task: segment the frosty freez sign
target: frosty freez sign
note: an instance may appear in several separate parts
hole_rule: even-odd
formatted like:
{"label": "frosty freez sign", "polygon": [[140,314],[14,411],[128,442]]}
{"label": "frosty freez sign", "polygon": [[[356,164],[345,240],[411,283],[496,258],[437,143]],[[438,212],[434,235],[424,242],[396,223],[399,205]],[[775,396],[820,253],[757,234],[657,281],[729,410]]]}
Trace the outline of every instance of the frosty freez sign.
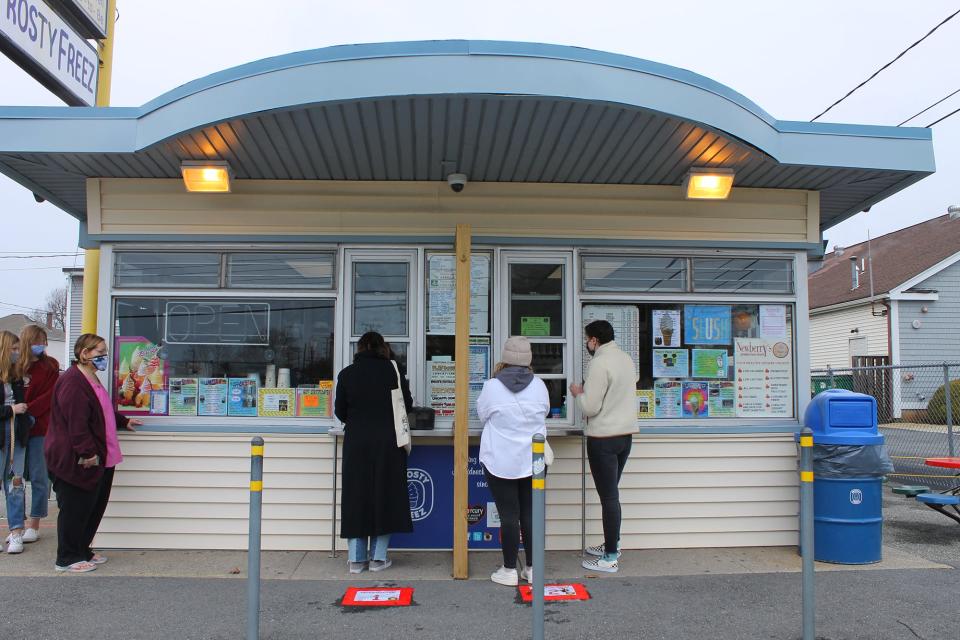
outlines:
{"label": "frosty freez sign", "polygon": [[99,64],[96,50],[47,5],[43,0],[1,0],[3,9],[0,18],[0,49],[41,83],[68,104],[75,106],[94,106],[96,101]]}

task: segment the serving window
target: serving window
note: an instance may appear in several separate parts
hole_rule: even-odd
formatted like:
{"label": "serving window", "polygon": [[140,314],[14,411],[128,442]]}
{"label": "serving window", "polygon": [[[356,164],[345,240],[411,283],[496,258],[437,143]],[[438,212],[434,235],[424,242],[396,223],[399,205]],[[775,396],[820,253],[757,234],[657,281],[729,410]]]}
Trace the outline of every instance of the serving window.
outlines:
{"label": "serving window", "polygon": [[[588,254],[581,255],[581,288],[590,301],[583,303],[581,317],[584,326],[595,319],[608,320],[614,328],[616,342],[633,359],[637,373],[637,419],[795,418],[794,345],[793,261],[787,258],[719,256],[648,256]],[[598,298],[604,291],[617,296],[617,303]],[[585,375],[591,356],[582,348]]]}
{"label": "serving window", "polygon": [[210,416],[331,417],[334,354],[335,299],[121,297],[114,302],[113,395],[119,412],[134,415],[179,416]]}

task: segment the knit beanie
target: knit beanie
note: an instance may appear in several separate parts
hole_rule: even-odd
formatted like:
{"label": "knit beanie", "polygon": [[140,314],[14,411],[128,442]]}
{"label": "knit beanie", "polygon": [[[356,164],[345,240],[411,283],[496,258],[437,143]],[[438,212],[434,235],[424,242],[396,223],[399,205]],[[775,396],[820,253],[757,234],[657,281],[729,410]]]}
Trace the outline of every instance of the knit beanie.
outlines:
{"label": "knit beanie", "polygon": [[523,366],[526,367],[530,366],[532,361],[532,353],[530,343],[527,337],[520,336],[516,336],[508,339],[505,343],[500,361],[507,365]]}

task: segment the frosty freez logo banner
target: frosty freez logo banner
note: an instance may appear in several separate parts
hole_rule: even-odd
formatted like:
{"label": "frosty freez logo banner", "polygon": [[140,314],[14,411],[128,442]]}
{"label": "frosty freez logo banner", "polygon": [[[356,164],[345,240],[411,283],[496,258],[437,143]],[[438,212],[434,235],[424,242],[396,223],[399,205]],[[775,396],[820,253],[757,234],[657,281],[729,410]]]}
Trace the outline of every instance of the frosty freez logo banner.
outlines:
{"label": "frosty freez logo banner", "polygon": [[42,0],[0,0],[2,8],[0,15],[0,49],[42,84],[67,103],[74,106],[95,106],[99,66],[97,51],[82,36],[75,31]]}
{"label": "frosty freez logo banner", "polygon": [[[453,447],[448,445],[428,445],[415,447],[408,458],[407,477],[407,491],[414,532],[404,534],[394,534],[391,538],[391,546],[397,548],[434,549],[451,549],[453,544]],[[500,525],[495,506],[478,459],[479,447],[470,447],[468,455],[468,479],[467,532],[469,548],[498,548],[500,543]]]}

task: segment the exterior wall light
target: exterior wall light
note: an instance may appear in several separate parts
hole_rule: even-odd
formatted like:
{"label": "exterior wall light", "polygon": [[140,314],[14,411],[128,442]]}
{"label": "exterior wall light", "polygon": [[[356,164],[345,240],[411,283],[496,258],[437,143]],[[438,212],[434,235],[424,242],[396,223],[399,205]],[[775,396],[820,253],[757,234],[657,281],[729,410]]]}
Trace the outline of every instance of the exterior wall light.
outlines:
{"label": "exterior wall light", "polygon": [[232,174],[229,164],[225,161],[181,161],[181,167],[182,177],[187,191],[205,193],[225,193],[231,191],[231,182]]}
{"label": "exterior wall light", "polygon": [[735,173],[732,169],[718,168],[691,168],[685,177],[683,183],[684,194],[686,199],[712,199],[716,200],[728,198],[731,191]]}

